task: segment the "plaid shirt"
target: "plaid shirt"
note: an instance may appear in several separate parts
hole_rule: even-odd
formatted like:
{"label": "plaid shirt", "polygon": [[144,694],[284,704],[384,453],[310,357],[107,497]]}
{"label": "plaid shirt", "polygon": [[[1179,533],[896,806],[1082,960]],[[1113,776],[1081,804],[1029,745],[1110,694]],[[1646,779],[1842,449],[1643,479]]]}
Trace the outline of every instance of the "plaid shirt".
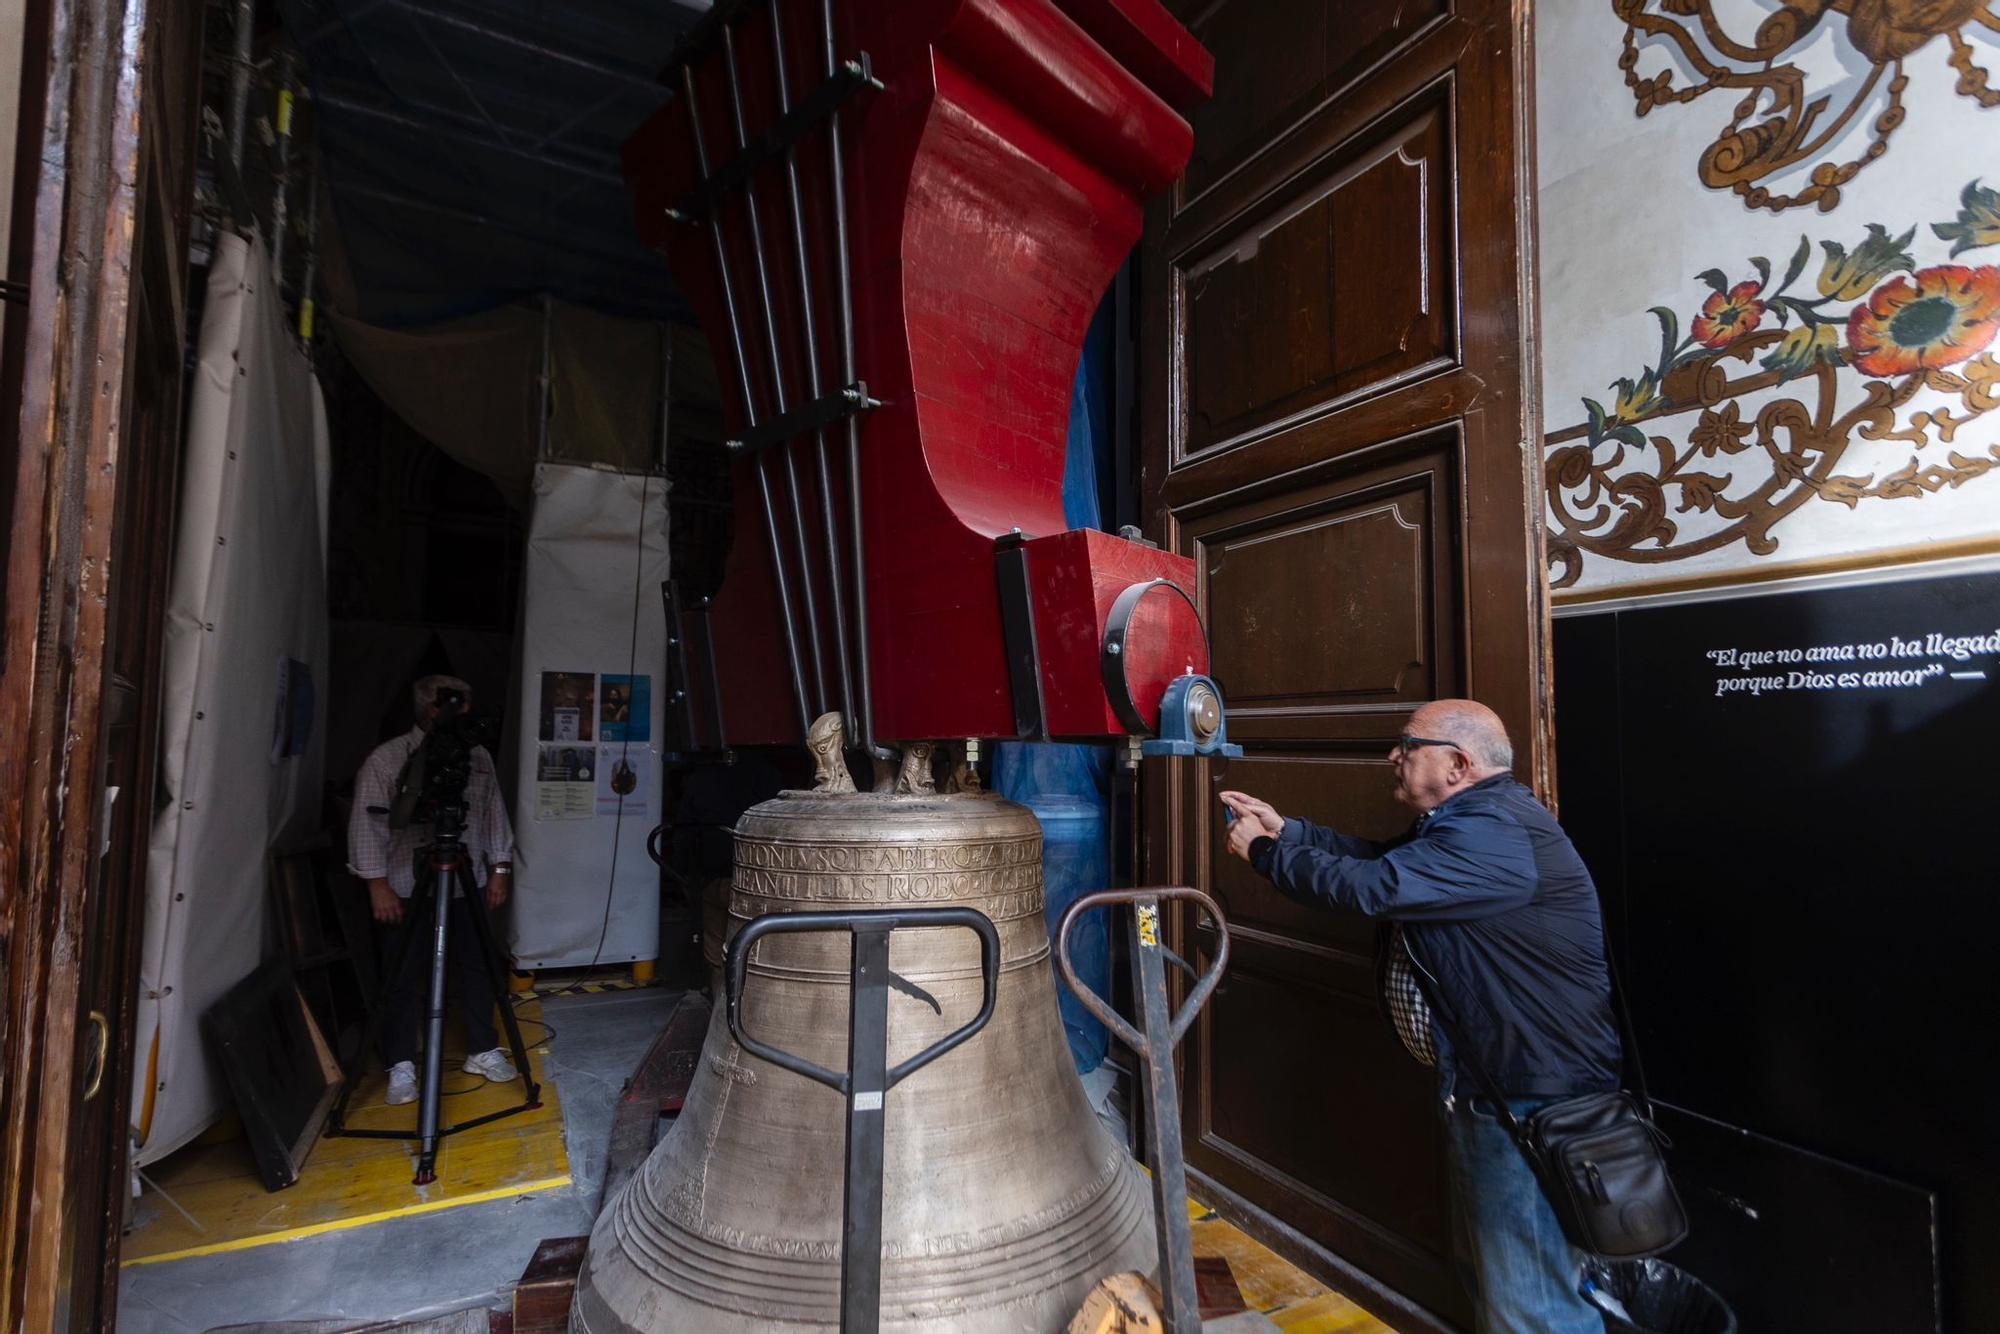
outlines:
{"label": "plaid shirt", "polygon": [[[430,838],[429,824],[414,823],[399,831],[391,829],[387,809],[392,805],[396,781],[408,759],[421,744],[426,732],[414,726],[409,732],[379,745],[367,758],[357,776],[348,835],[350,872],[366,881],[385,877],[398,896],[408,898],[415,888],[414,854]],[[476,883],[484,886],[490,866],[512,860],[514,840],[491,757],[482,746],[471,750],[471,771],[466,790],[467,815],[463,838]]]}
{"label": "plaid shirt", "polygon": [[1436,1064],[1436,1052],[1432,1029],[1431,1011],[1406,950],[1402,925],[1396,924],[1390,928],[1383,992],[1394,1027],[1406,1050],[1422,1065],[1433,1068]]}

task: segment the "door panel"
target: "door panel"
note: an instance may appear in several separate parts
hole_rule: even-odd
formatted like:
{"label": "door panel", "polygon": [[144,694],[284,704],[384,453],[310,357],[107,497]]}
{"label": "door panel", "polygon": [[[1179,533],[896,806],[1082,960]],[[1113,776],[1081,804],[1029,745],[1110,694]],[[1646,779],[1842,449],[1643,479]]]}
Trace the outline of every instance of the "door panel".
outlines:
{"label": "door panel", "polygon": [[[1214,893],[1236,931],[1230,972],[1186,1049],[1186,1131],[1190,1168],[1323,1274],[1378,1305],[1402,1304],[1398,1328],[1470,1324],[1470,1307],[1451,1274],[1447,1196],[1433,1078],[1404,1054],[1374,999],[1374,923],[1290,904],[1224,850],[1216,791],[1227,785],[1265,796],[1279,809],[1377,839],[1404,829],[1411,815],[1392,801],[1386,749],[1421,702],[1467,694],[1493,705],[1514,734],[1521,778],[1547,790],[1546,615],[1531,379],[1532,235],[1525,25],[1502,0],[1394,4],[1330,0],[1224,0],[1180,9],[1218,59],[1216,99],[1196,117],[1195,157],[1179,193],[1153,207],[1142,257],[1141,407],[1146,519],[1157,537],[1196,560],[1214,662],[1242,759],[1176,763],[1146,792],[1147,877]],[[1213,942],[1184,922],[1198,954]]]}
{"label": "door panel", "polygon": [[1296,412],[1346,400],[1416,372],[1450,364],[1456,332],[1452,304],[1447,152],[1449,131],[1442,94],[1437,90],[1316,164],[1253,214],[1174,267],[1175,319],[1186,331],[1189,386],[1184,450],[1191,454],[1229,443]]}
{"label": "door panel", "polygon": [[1197,197],[1287,127],[1382,60],[1399,45],[1450,10],[1446,0],[1348,0],[1342,4],[1295,5],[1263,0],[1223,0],[1198,7],[1180,6],[1191,31],[1215,56],[1217,97],[1192,113],[1196,147],[1176,197]]}
{"label": "door panel", "polygon": [[1228,693],[1232,733],[1240,738],[1315,735],[1319,724],[1356,725],[1356,711],[1412,705],[1440,694],[1440,681],[1455,679],[1457,637],[1452,631],[1462,609],[1451,539],[1459,520],[1453,451],[1443,440],[1317,485],[1307,485],[1187,520],[1183,533],[1196,557],[1209,610],[1213,668]]}
{"label": "door panel", "polygon": [[4,1024],[0,1024],[0,1329],[102,1329],[115,1325],[117,1243],[126,1199],[131,1028],[158,721],[158,660],[179,436],[186,263],[202,9],[176,0],[104,0],[84,5],[37,7],[23,89],[23,133],[38,140],[20,153],[10,271],[23,274],[31,296],[23,319],[9,318],[0,347],[0,429],[15,469],[0,680],[0,835],[0,944],[4,944]]}
{"label": "door panel", "polygon": [[[1442,1149],[1415,1155],[1357,1152],[1355,1147],[1392,1142],[1437,1119],[1428,1076],[1414,1067],[1380,1018],[1372,994],[1356,994],[1351,984],[1367,985],[1368,961],[1306,956],[1293,947],[1247,934],[1233,937],[1228,985],[1211,1003],[1198,1051],[1211,1091],[1269,1084],[1272,1070],[1286,1071],[1285,1097],[1207,1097],[1196,1103],[1186,1133],[1191,1151],[1198,1146],[1204,1170],[1245,1182],[1243,1193],[1298,1227],[1337,1229],[1344,1238],[1342,1255],[1401,1291],[1420,1291],[1449,1260]],[[1339,1053],[1338,1061],[1300,1061],[1301,1047]],[[1270,1022],[1276,1012],[1290,1016],[1282,1025]],[[1353,1096],[1357,1085],[1371,1089],[1368,1097]]]}

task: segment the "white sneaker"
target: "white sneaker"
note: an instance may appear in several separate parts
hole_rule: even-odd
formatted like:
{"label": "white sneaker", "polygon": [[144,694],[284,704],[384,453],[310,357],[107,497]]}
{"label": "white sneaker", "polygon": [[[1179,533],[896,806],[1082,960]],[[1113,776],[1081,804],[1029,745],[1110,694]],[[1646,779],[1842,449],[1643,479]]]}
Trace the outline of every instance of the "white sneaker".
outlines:
{"label": "white sneaker", "polygon": [[385,1099],[386,1105],[398,1105],[410,1103],[416,1098],[417,1091],[416,1078],[413,1061],[401,1061],[392,1066],[388,1073],[388,1089]]}
{"label": "white sneaker", "polygon": [[490,1082],[508,1082],[518,1077],[518,1072],[502,1049],[497,1048],[468,1057],[462,1068],[464,1072],[481,1075]]}

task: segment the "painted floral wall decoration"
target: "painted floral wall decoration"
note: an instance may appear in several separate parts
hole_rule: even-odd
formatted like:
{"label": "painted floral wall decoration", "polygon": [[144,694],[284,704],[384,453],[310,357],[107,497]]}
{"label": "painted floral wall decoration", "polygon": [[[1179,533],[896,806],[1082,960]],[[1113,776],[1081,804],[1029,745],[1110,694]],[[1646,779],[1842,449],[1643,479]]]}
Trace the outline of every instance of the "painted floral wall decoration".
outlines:
{"label": "painted floral wall decoration", "polygon": [[[1731,115],[1701,156],[1697,171],[1704,186],[1736,192],[1748,207],[1776,212],[1803,204],[1833,210],[1845,184],[1886,153],[1906,115],[1904,101],[1913,56],[1943,63],[1934,72],[1955,74],[1954,91],[1984,108],[2000,107],[2000,97],[1969,33],[2000,32],[2000,0],[1774,0],[1748,9],[1758,18],[1753,31],[1717,15],[1719,0],[1611,0],[1615,14],[1626,25],[1619,64],[1640,116],[1717,93],[1735,99]],[[1836,31],[1864,71],[1859,77],[1835,76],[1833,92],[1821,91],[1799,62],[1806,47],[1828,28]],[[1803,187],[1789,193],[1768,188],[1767,178],[1796,170],[1805,172]],[[1650,74],[1642,49],[1664,44],[1667,65]],[[1688,71],[1695,81],[1684,87],[1676,82],[1677,71]],[[1913,66],[1927,74],[1933,65]]]}
{"label": "painted floral wall decoration", "polygon": [[[1544,467],[1552,522],[1548,547],[1554,588],[1576,584],[1588,554],[1629,562],[1670,562],[1741,542],[1756,556],[1778,551],[1777,525],[1814,500],[1846,506],[1922,497],[2000,471],[2000,442],[1982,447],[1960,438],[1967,425],[2000,408],[2000,361],[1990,349],[2000,329],[2000,191],[1975,180],[1964,186],[1956,218],[1894,234],[1878,223],[1837,239],[1803,236],[1780,276],[1765,257],[1752,257],[1738,270],[1709,269],[1695,277],[1708,291],[1681,309],[1653,307],[1661,339],[1656,363],[1612,382],[1607,402],[1583,398],[1584,422],[1548,436]],[[1861,441],[1894,449],[1891,466],[1841,470]]]}

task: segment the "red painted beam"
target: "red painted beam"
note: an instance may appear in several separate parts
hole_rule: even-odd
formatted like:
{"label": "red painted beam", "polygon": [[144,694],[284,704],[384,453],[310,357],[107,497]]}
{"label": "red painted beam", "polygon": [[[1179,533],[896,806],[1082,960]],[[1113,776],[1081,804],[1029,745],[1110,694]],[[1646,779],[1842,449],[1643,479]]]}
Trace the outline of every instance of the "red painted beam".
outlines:
{"label": "red painted beam", "polygon": [[[1071,387],[1088,321],[1141,229],[1144,197],[1171,184],[1191,153],[1192,133],[1176,109],[1205,97],[1213,64],[1155,0],[907,0],[844,6],[833,49],[844,59],[865,50],[884,88],[863,95],[842,114],[858,373],[881,405],[863,420],[861,484],[875,731],[882,740],[1016,735],[995,570],[994,541],[1018,529],[1038,538],[1063,533],[1061,494]],[[642,237],[664,249],[714,348],[733,435],[808,400],[815,359],[823,393],[839,379],[828,136],[812,134],[797,149],[807,261],[800,276],[783,164],[768,164],[755,176],[756,212],[739,196],[720,206],[722,266],[709,230],[668,217],[699,181],[687,99],[677,97],[645,123],[624,150]],[[796,742],[799,730],[757,473],[749,461],[737,465],[735,541],[714,615],[730,743]],[[832,605],[854,575],[843,540],[837,590],[820,513],[817,442],[809,436],[767,456],[797,621],[809,588],[818,614],[802,664],[809,714],[841,704]],[[1048,580],[1080,580],[1094,589],[1108,570],[1146,571],[1192,587],[1192,565],[1180,558],[1100,535],[1038,551],[1031,563],[1039,621]],[[1044,696],[1065,701],[1078,735],[1113,735],[1091,644],[1066,638],[1044,665]],[[761,6],[730,33],[751,137],[779,119],[770,11]],[[735,115],[720,49],[694,62],[695,103],[712,172],[735,153]],[[785,31],[787,84],[793,106],[824,76],[817,4],[773,0]],[[1191,659],[1199,627],[1166,613],[1145,632],[1167,635],[1160,659]],[[805,518],[807,574],[792,536],[790,495]],[[845,534],[845,470],[832,472],[837,531]],[[764,283],[758,277],[752,219],[763,235]],[[843,458],[845,427],[826,433],[836,462]]]}

